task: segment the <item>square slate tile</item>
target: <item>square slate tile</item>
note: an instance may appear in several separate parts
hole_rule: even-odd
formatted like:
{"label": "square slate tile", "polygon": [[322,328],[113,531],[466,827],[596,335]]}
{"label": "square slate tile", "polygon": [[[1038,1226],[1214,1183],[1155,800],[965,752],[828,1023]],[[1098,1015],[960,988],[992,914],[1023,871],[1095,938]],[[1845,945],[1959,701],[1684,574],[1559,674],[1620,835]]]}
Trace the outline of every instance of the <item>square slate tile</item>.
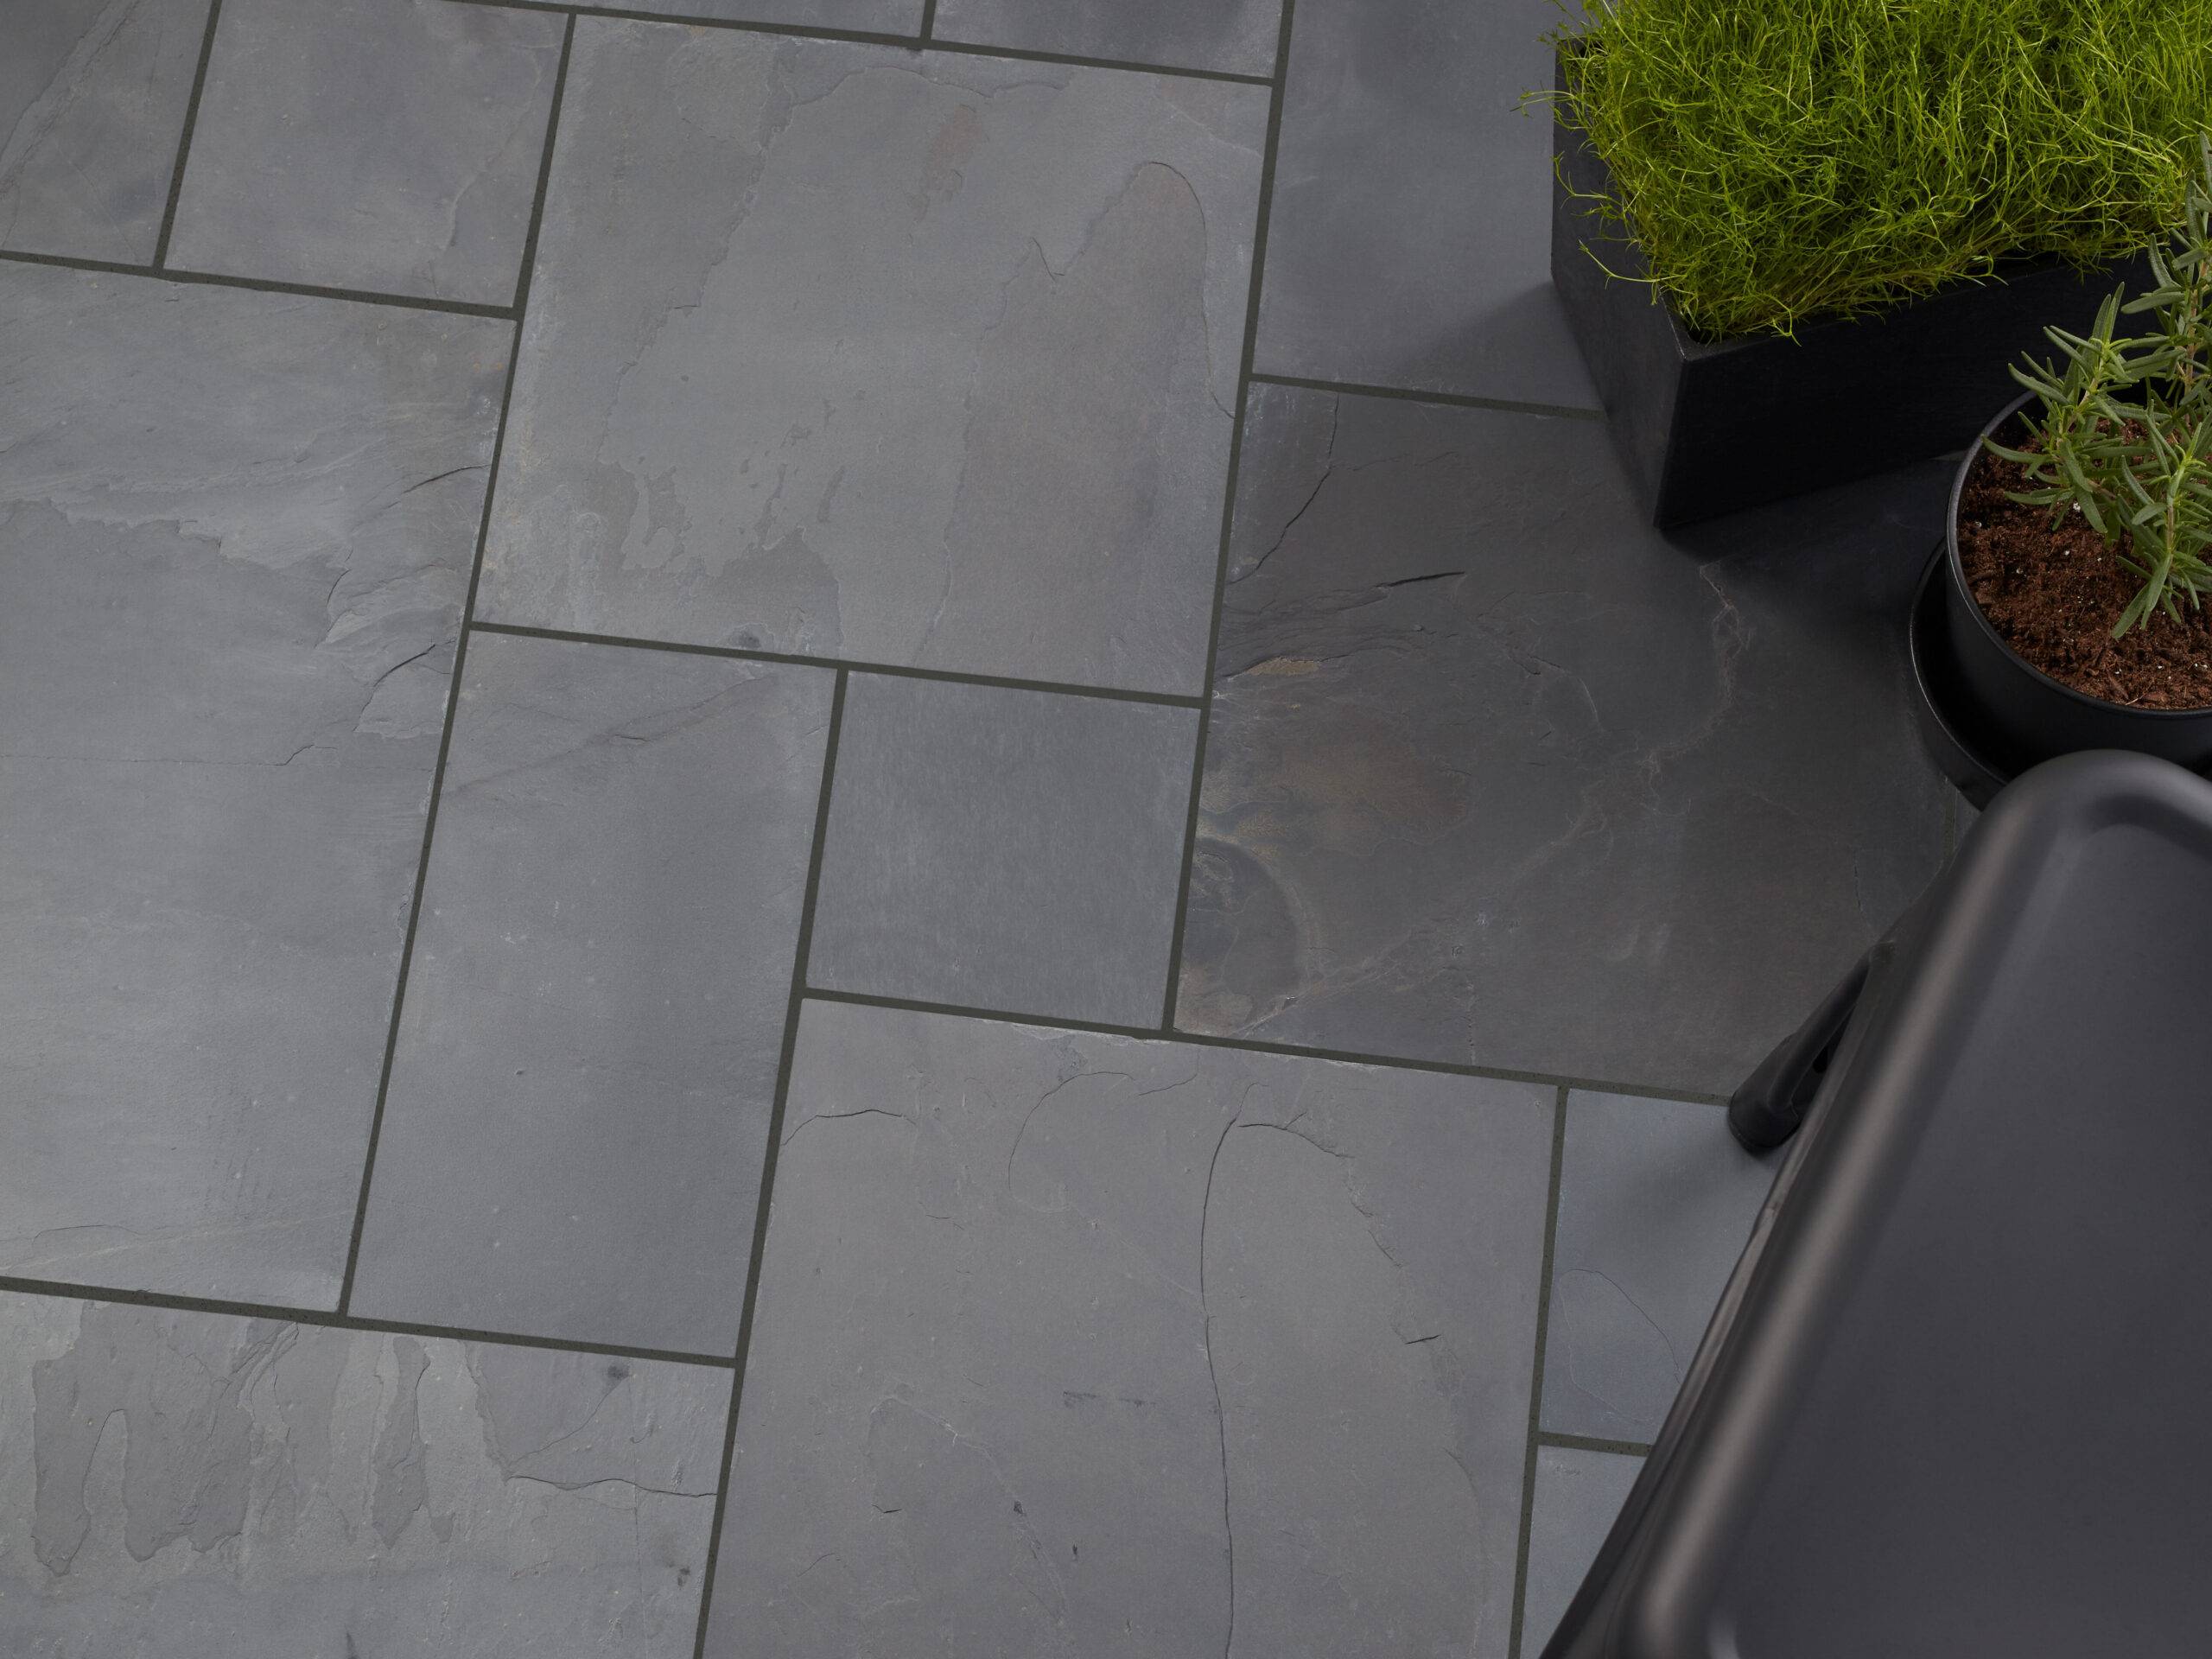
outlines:
{"label": "square slate tile", "polygon": [[1944,785],[1923,757],[1910,710],[1904,623],[1912,586],[1942,521],[1948,469],[1942,461],[1721,523],[1673,545],[1643,524],[1599,423],[1255,386],[1241,473],[1178,1017],[1183,1028],[1707,1093],[1729,1091],[1916,895],[1942,862]]}
{"label": "square slate tile", "polygon": [[830,671],[480,633],[470,642],[354,1285],[353,1311],[425,1323],[696,1352],[730,1352],[736,1338],[814,827],[833,686]]}
{"label": "square slate tile", "polygon": [[0,51],[0,249],[143,264],[154,257],[205,29],[209,0],[10,0],[4,20],[5,51]]}
{"label": "square slate tile", "polygon": [[1538,1659],[1599,1553],[1643,1465],[1641,1458],[1580,1448],[1541,1445],[1538,1449],[1519,1653],[1526,1659]]}
{"label": "square slate tile", "polygon": [[1268,93],[1249,86],[598,19],[581,20],[557,149],[480,598],[481,614],[505,622],[1188,694],[1202,679]]}
{"label": "square slate tile", "polygon": [[1649,1443],[1660,1429],[1780,1167],[1779,1154],[1758,1159],[1745,1152],[1729,1133],[1720,1105],[1576,1092],[1569,1096],[1555,1236],[1541,1421],[1548,1432]]}
{"label": "square slate tile", "polygon": [[1255,365],[1271,373],[1595,409],[1599,402],[1549,281],[1552,122],[1548,109],[1519,111],[1522,92],[1554,84],[1553,52],[1539,39],[1561,19],[1554,0],[1301,0],[1294,12]]}
{"label": "square slate tile", "polygon": [[433,0],[224,0],[181,192],[168,263],[181,269],[502,306],[514,302],[559,64],[563,22],[556,15]]}
{"label": "square slate tile", "polygon": [[1164,996],[1198,717],[1193,709],[909,678],[855,674],[849,685],[809,963],[813,987],[1110,1023],[1157,1025]]}
{"label": "square slate tile", "polygon": [[1001,47],[1260,76],[1273,75],[1282,10],[1281,0],[939,0],[931,37]]}
{"label": "square slate tile", "polygon": [[705,1652],[717,1659],[920,1653],[1340,1656],[1381,1651],[1503,1656],[1510,1625],[1553,1106],[1545,1090],[1521,1084],[811,1001],[803,1010]]}
{"label": "square slate tile", "polygon": [[160,1659],[335,1659],[399,1654],[516,1659],[546,1654],[678,1659],[691,1653],[728,1408],[728,1373],[715,1369],[308,1326],[131,1306],[0,1295],[0,1647],[13,1656],[160,1656]]}
{"label": "square slate tile", "polygon": [[512,330],[486,320],[13,264],[0,276],[0,1270],[45,1279],[312,1306],[334,1302],[348,1247]]}

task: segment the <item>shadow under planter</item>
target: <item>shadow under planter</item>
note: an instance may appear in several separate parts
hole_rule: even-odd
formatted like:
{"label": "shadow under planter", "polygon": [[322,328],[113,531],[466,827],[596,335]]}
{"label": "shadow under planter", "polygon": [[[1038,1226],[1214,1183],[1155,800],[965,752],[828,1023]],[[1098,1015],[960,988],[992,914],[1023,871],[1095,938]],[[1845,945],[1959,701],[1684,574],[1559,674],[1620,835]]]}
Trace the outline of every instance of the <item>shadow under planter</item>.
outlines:
{"label": "shadow under planter", "polygon": [[1790,336],[1764,334],[1700,340],[1642,280],[1646,270],[1639,247],[1621,225],[1603,219],[1592,198],[1611,194],[1611,173],[1580,131],[1556,125],[1551,273],[1630,476],[1657,526],[1670,527],[1827,486],[1965,447],[2018,389],[2006,371],[2026,352],[2047,352],[2046,325],[2087,334],[2101,300],[2121,283],[2139,292],[2149,273],[2140,256],[2085,273],[2061,262],[2023,261],[1998,281],[1963,283],[1865,316],[1809,321]]}

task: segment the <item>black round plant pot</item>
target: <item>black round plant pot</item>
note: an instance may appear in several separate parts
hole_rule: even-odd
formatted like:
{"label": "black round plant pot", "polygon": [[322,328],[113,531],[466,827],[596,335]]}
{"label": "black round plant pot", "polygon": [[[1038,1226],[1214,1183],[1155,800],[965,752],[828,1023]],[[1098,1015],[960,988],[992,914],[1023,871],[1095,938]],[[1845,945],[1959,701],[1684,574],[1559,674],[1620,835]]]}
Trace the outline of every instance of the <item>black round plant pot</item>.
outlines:
{"label": "black round plant pot", "polygon": [[[2016,653],[1986,618],[1967,585],[1958,541],[1959,510],[1968,474],[1984,452],[1979,440],[1962,461],[1951,492],[1942,565],[1945,671],[1923,675],[1923,690],[1952,728],[1974,733],[1982,760],[2008,777],[2059,754],[2093,749],[2125,749],[2153,754],[2203,773],[2212,770],[2212,709],[2144,710],[2089,696],[2048,677]],[[2015,401],[1986,427],[1983,435],[2012,445],[2020,439],[2030,393]]]}

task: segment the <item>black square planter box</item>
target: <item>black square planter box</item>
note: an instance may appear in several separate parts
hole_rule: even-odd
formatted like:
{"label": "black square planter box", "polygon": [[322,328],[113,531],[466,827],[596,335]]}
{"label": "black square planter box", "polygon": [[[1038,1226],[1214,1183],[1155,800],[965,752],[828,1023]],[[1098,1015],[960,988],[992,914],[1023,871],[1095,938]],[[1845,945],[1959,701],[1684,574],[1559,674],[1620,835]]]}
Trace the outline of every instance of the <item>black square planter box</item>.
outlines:
{"label": "black square planter box", "polygon": [[2002,280],[1961,283],[1864,317],[1801,324],[1795,336],[1750,335],[1710,342],[1694,338],[1645,283],[1610,279],[1605,270],[1638,277],[1646,270],[1637,245],[1576,194],[1611,194],[1610,173],[1580,132],[1557,125],[1551,272],[1630,474],[1659,527],[1676,525],[1813,490],[1968,446],[1994,414],[2020,394],[2007,369],[2024,354],[2056,355],[2043,331],[2048,324],[2086,334],[2104,297],[2120,284],[2138,291],[2151,279],[2147,261],[2137,257],[2085,275],[2062,263],[2024,262]]}

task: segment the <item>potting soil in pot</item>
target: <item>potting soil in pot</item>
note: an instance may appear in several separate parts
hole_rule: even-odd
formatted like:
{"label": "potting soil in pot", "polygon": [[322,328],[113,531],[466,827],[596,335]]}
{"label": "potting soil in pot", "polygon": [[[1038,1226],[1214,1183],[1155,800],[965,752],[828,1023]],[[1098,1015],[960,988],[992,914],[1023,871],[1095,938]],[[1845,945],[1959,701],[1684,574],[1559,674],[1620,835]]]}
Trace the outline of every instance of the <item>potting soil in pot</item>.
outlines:
{"label": "potting soil in pot", "polygon": [[2140,585],[2140,579],[2071,507],[2054,531],[2050,507],[2013,503],[2005,493],[2034,488],[2019,465],[1984,453],[1967,478],[1960,504],[1959,548],[1968,586],[1983,614],[2016,652],[2052,679],[2087,695],[2137,709],[2177,709],[2212,706],[2212,616],[2179,593],[2180,622],[2160,613],[2115,641],[2110,631]]}

